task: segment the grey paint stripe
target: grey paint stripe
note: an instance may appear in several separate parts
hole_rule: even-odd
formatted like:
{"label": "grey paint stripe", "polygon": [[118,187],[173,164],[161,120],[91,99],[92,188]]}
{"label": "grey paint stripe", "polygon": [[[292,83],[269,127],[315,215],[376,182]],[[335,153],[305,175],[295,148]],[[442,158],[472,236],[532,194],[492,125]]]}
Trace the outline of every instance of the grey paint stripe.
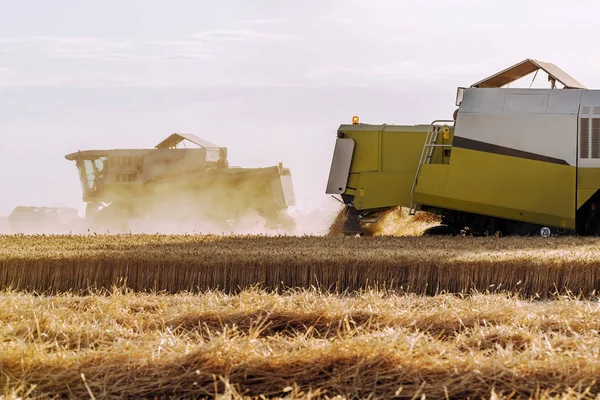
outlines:
{"label": "grey paint stripe", "polygon": [[502,146],[496,145],[467,138],[455,136],[453,140],[453,147],[463,148],[468,149],[491,153],[527,159],[564,165],[569,165],[567,161],[560,159],[537,154]]}

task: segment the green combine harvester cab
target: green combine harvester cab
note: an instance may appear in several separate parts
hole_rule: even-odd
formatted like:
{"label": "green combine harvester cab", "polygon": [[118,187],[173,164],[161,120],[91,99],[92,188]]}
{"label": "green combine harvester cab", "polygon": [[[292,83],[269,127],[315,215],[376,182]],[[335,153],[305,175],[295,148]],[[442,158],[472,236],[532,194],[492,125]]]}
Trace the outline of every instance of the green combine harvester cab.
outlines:
{"label": "green combine harvester cab", "polygon": [[[139,228],[144,231],[152,231],[156,228],[183,227],[198,231],[209,225],[225,231],[234,227],[245,217],[259,216],[265,219],[267,228],[293,232],[295,222],[287,213],[288,208],[295,205],[295,198],[289,169],[280,165],[263,168],[243,168],[229,166],[226,148],[215,145],[194,135],[177,133],[171,135],[152,149],[124,149],[79,151],[66,156],[67,160],[75,161],[82,187],[83,199],[86,204],[86,220],[91,229],[118,232]],[[191,143],[197,147],[177,147],[185,142]]]}
{"label": "green combine harvester cab", "polygon": [[[433,228],[430,233],[486,235],[536,235],[549,236],[559,234],[600,235],[600,193],[600,90],[589,90],[554,64],[528,59],[466,88],[458,88],[456,101],[457,109],[452,120],[439,120],[427,125],[404,126],[362,124],[354,116],[352,124],[339,126],[326,193],[341,197],[347,214],[343,229],[346,234],[364,233],[366,224],[377,222],[382,212],[399,206],[408,208],[411,215],[418,211],[430,212],[441,216],[441,226]],[[538,70],[546,72],[551,85],[550,89],[521,89],[503,87],[514,81]]]}

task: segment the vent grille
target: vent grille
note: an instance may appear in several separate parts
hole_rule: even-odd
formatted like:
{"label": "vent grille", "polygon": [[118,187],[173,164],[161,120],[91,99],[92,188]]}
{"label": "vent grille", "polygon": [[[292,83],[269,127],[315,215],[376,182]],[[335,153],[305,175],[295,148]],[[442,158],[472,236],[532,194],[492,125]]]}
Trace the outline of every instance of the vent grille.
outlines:
{"label": "vent grille", "polygon": [[594,107],[593,109],[593,113],[597,115],[600,115],[600,107]]}
{"label": "vent grille", "polygon": [[597,159],[600,158],[600,118],[592,118],[591,135],[591,158]]}
{"label": "vent grille", "polygon": [[580,158],[589,158],[589,146],[590,148],[589,132],[590,118],[580,118],[580,141],[579,145],[580,154]]}
{"label": "vent grille", "polygon": [[585,106],[581,108],[581,114],[585,114],[586,115],[590,113],[590,111],[591,107],[589,106]]}

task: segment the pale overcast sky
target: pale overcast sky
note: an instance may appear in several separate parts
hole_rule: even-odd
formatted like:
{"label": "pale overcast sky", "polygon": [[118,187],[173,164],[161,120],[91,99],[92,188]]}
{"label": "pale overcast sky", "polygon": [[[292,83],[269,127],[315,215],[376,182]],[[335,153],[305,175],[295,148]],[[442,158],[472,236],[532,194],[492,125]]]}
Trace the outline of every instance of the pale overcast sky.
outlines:
{"label": "pale overcast sky", "polygon": [[0,0],[0,128],[3,140],[0,150],[1,182],[0,215],[7,215],[16,205],[69,206],[83,207],[76,168],[63,155],[81,149],[152,147],[172,132],[190,132],[229,149],[230,164],[253,167],[275,165],[279,160],[291,168],[300,208],[318,207],[327,198],[324,194],[337,127],[357,113],[363,122],[415,124],[452,116],[456,86],[467,86],[495,72],[529,57],[556,63],[589,88],[600,88],[597,67],[598,17],[600,4],[594,1],[452,1],[262,0],[202,1],[110,0],[96,1]]}

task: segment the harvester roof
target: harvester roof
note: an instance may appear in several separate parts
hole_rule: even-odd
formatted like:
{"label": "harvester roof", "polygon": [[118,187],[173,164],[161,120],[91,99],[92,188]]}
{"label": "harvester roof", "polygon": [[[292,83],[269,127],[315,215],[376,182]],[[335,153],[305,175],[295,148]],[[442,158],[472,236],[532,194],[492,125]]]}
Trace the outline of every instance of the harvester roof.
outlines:
{"label": "harvester roof", "polygon": [[549,78],[561,83],[565,89],[585,89],[587,88],[559,67],[551,63],[531,59],[527,59],[523,61],[482,80],[470,86],[472,87],[485,88],[498,88],[517,80],[531,73],[541,69],[548,74]]}
{"label": "harvester roof", "polygon": [[77,159],[88,160],[94,160],[100,157],[104,157],[109,155],[113,156],[118,155],[142,155],[148,153],[152,151],[152,149],[112,149],[110,150],[90,150],[78,151],[67,155],[64,157],[68,160],[73,161]]}
{"label": "harvester roof", "polygon": [[[150,149],[114,149],[110,150],[89,150],[79,151],[66,155],[65,158],[71,161],[78,159],[91,160],[110,155],[127,155],[138,154],[143,155],[153,150]],[[183,141],[186,140],[200,147],[211,149],[221,149],[221,147],[192,134],[173,133],[154,147],[157,149],[165,149],[174,148]]]}
{"label": "harvester roof", "polygon": [[362,123],[358,124],[341,124],[337,131],[375,131],[398,132],[427,132],[429,129],[429,125],[420,124],[418,125],[405,125],[383,124],[369,124]]}
{"label": "harvester roof", "polygon": [[158,149],[174,148],[178,144],[185,140],[187,140],[201,147],[208,148],[220,148],[220,146],[214,144],[197,136],[192,134],[174,133],[154,147]]}

